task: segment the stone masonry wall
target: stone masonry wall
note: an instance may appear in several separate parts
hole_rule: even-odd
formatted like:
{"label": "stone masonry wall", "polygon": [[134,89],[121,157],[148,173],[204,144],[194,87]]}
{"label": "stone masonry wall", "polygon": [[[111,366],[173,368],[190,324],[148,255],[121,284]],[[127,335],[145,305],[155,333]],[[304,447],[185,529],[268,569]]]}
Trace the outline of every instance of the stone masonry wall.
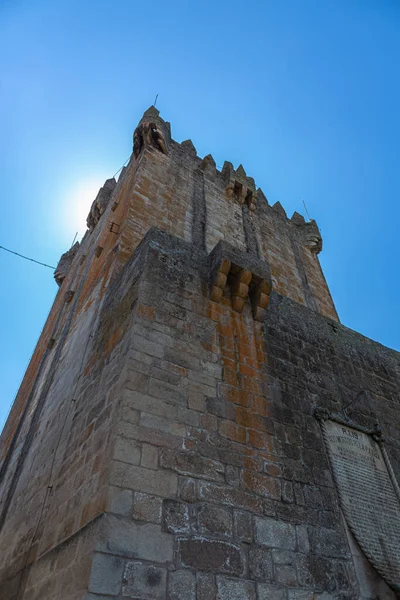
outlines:
{"label": "stone masonry wall", "polygon": [[[393,595],[369,568],[342,525],[318,424],[311,414],[316,403],[337,411],[362,388],[369,389],[390,438],[390,453],[398,473],[397,420],[398,358],[391,352],[341,327],[317,258],[321,243],[317,227],[295,214],[289,221],[279,204],[272,208],[241,167],[235,171],[228,162],[220,172],[210,156],[200,160],[191,142],[174,143],[168,126],[152,108],[136,130],[134,155],[117,182],[108,179],[89,214],[90,231],[58,268],[57,278],[61,286],[0,441],[0,597],[5,600],[151,599],[286,600],[371,599],[376,591],[389,600]],[[235,247],[240,266],[226,278],[220,273],[222,297],[218,304],[210,299],[210,252],[221,239]],[[262,303],[253,286],[240,314],[232,306],[246,296],[245,276],[268,260],[275,290],[262,323],[254,318]],[[357,419],[370,420],[370,408],[357,406]]]}
{"label": "stone masonry wall", "polygon": [[[334,411],[365,383],[391,418],[395,413],[394,394],[397,356],[300,305],[276,295],[272,298],[263,324],[254,320],[248,300],[241,315],[232,309],[229,284],[219,305],[209,299],[208,254],[166,234],[152,230],[104,296],[95,327],[86,326],[92,335],[84,371],[92,372],[77,399],[59,467],[38,540],[37,559],[25,575],[22,598],[97,599],[112,598],[258,600],[266,598],[339,600],[374,597],[360,594],[352,553],[343,527],[318,424],[311,412],[321,402]],[[67,364],[81,363],[71,340]],[[3,587],[5,599],[17,598],[9,580]],[[24,480],[21,491],[37,485],[35,477]],[[353,358],[348,377],[342,378],[349,353]],[[75,436],[97,435],[90,440],[98,451]],[[366,590],[370,584],[363,565],[359,566]],[[393,445],[392,456],[397,469],[398,449]],[[42,456],[38,446],[30,461]],[[75,327],[84,338],[83,322]],[[11,536],[7,544],[16,550]],[[388,431],[395,438],[393,423]]]}
{"label": "stone masonry wall", "polygon": [[[22,423],[28,399],[46,362],[48,353],[47,345],[54,332],[64,321],[65,288],[73,289],[79,275],[84,272],[83,261],[91,263],[85,266],[85,279],[75,313],[79,312],[89,299],[95,285],[102,279],[103,289],[107,287],[113,273],[118,273],[151,226],[156,226],[210,251],[221,238],[242,249],[260,254],[271,263],[274,289],[333,318],[337,316],[315,252],[311,250],[307,241],[310,234],[319,235],[314,223],[306,224],[298,215],[289,221],[280,205],[269,207],[264,195],[258,189],[255,213],[249,211],[246,204],[242,206],[236,196],[228,196],[226,171],[231,179],[237,176],[247,183],[244,170],[235,172],[229,163],[224,164],[225,174],[218,172],[211,157],[200,160],[190,140],[179,144],[170,139],[167,155],[146,146],[139,155],[133,155],[127,168],[123,170],[115,190],[110,179],[105,188],[113,190],[111,200],[100,207],[102,212],[95,206],[94,216],[90,215],[91,231],[87,233],[73,260],[69,271],[48,318],[0,440],[0,464],[4,461],[9,448],[14,444]],[[89,257],[96,249],[96,255]]]}
{"label": "stone masonry wall", "polygon": [[[116,388],[124,366],[119,353],[123,353],[123,343],[118,345],[118,353],[113,352],[115,345],[122,340],[126,317],[130,312],[129,295],[124,294],[126,304],[112,313],[106,312],[106,323],[112,335],[103,334],[94,346],[94,339],[104,321],[102,309],[113,268],[117,268],[112,236],[105,236],[104,251],[97,256],[96,250],[103,234],[102,229],[97,228],[91,233],[86,235],[63,282],[34,355],[33,363],[40,366],[36,371],[30,367],[2,436],[2,465],[0,483],[0,514],[1,520],[0,553],[2,557],[0,572],[0,598],[23,598],[29,576],[34,578],[37,584],[34,595],[31,589],[29,597],[45,598],[45,591],[50,595],[61,589],[67,599],[86,587],[91,561],[91,535],[87,538],[85,532],[94,530],[89,525],[104,512],[107,502],[108,467],[110,452],[109,443],[113,406],[112,391]],[[51,579],[42,581],[44,572]]]}
{"label": "stone masonry wall", "polygon": [[[273,296],[263,325],[255,322],[248,305],[241,316],[231,309],[228,287],[220,305],[208,301],[205,258],[177,240],[157,234],[151,243],[151,250],[139,285],[135,319],[132,325],[128,373],[115,423],[115,452],[110,478],[110,505],[105,528],[105,540],[97,547],[90,580],[88,599],[103,598],[261,600],[269,598],[338,600],[368,598],[379,588],[382,598],[395,598],[386,585],[359,560],[356,576],[355,562],[340,514],[319,427],[312,411],[318,403],[336,411],[359,390],[360,381],[369,385],[379,403],[383,394],[389,415],[395,408],[393,393],[399,357],[376,344],[277,295]],[[372,417],[358,406],[358,419],[365,422]],[[315,353],[323,353],[329,360],[316,360]],[[397,449],[393,445],[392,457],[397,468]],[[353,366],[342,369],[350,354]],[[353,359],[359,351],[361,364]]]}

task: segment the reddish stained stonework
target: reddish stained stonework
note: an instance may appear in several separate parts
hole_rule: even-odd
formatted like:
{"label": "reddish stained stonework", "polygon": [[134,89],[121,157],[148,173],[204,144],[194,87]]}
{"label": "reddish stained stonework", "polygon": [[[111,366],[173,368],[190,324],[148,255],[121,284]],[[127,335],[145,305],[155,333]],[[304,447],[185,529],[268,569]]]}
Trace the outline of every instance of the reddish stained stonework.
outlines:
{"label": "reddish stained stonework", "polygon": [[[366,562],[343,525],[314,408],[316,402],[336,411],[359,391],[360,380],[373,394],[386,428],[394,439],[398,433],[397,406],[393,392],[399,367],[398,355],[341,326],[317,258],[323,244],[315,222],[306,223],[296,212],[289,220],[279,203],[272,207],[241,165],[236,171],[229,162],[218,172],[211,154],[201,160],[190,140],[179,144],[171,139],[170,127],[152,106],[144,115],[134,135],[135,151],[117,181],[107,180],[94,202],[88,218],[89,229],[81,243],[60,262],[55,276],[61,286],[0,439],[0,597],[4,600],[103,600],[107,598],[189,600],[346,599],[395,596]],[[357,418],[367,423],[371,416],[371,404],[357,407]],[[395,446],[390,457],[398,470]]]}

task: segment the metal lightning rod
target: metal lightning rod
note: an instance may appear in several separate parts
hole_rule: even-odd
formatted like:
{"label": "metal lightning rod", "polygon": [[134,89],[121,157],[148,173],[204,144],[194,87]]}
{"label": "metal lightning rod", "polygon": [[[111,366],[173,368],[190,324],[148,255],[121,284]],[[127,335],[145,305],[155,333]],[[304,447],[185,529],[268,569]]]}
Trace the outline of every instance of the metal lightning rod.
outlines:
{"label": "metal lightning rod", "polygon": [[306,214],[309,222],[311,221],[306,205],[304,199],[302,199],[302,203],[303,203]]}

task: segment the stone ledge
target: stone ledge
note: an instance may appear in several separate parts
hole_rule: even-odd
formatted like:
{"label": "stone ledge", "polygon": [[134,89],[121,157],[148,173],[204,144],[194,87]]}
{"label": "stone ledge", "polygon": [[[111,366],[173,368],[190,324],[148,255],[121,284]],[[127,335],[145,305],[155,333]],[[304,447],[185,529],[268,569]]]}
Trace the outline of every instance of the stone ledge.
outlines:
{"label": "stone ledge", "polygon": [[253,254],[242,252],[233,246],[224,241],[220,241],[209,255],[209,268],[210,296],[212,301],[219,302],[222,297],[225,285],[230,285],[232,298],[232,308],[239,313],[243,311],[245,300],[249,296],[252,306],[254,319],[258,321],[263,320],[272,286],[270,268],[268,263]]}

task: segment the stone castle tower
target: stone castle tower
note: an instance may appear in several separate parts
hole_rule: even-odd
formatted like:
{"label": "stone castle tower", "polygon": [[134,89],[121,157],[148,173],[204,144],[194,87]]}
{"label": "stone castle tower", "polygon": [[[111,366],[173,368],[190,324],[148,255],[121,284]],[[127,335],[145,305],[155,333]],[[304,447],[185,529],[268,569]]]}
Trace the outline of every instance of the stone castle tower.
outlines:
{"label": "stone castle tower", "polygon": [[[346,436],[369,436],[372,452],[381,452],[382,432],[385,436],[385,458],[395,493],[400,467],[398,396],[400,365],[398,354],[340,325],[318,258],[323,243],[317,226],[295,213],[289,220],[279,202],[272,207],[241,165],[236,171],[228,161],[219,172],[211,155],[199,159],[190,139],[179,144],[172,139],[170,126],[153,106],[145,112],[135,132],[133,155],[117,181],[107,180],[91,206],[86,236],[62,256],[55,273],[59,291],[0,439],[0,599],[5,600],[341,600],[395,599],[398,564],[382,533],[376,534],[378,549],[353,525],[371,510],[354,517],[337,473],[328,428],[341,425]],[[387,522],[397,531],[395,495]],[[370,281],[366,287],[372,299],[379,293]],[[355,510],[368,503],[357,497]]]}

